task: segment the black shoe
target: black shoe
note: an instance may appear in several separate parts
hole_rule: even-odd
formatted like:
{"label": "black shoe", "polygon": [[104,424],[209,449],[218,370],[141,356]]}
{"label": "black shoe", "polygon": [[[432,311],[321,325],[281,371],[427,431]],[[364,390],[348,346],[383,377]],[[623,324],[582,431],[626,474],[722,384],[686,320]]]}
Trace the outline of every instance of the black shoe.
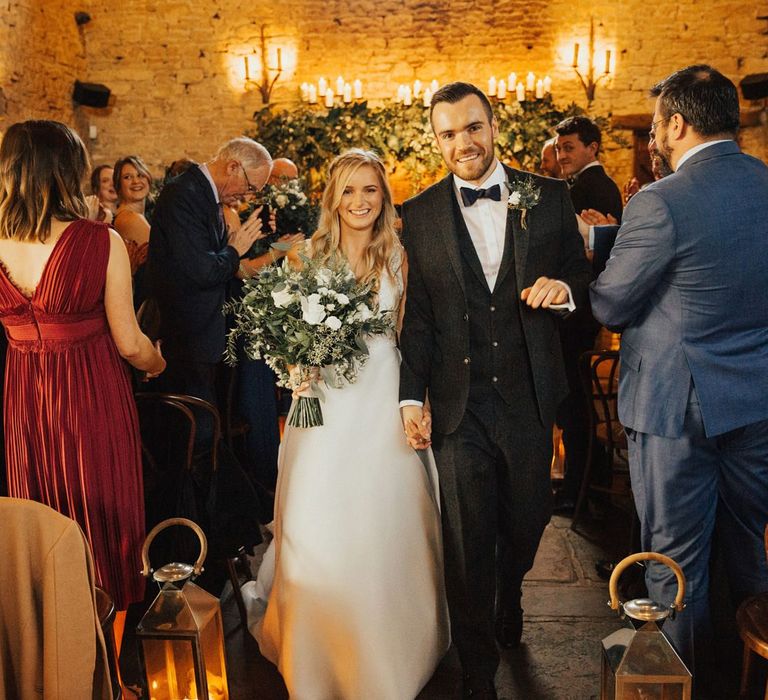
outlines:
{"label": "black shoe", "polygon": [[465,675],[463,679],[462,700],[472,699],[473,700],[497,700],[498,696],[492,679],[483,679],[475,678],[469,675]]}
{"label": "black shoe", "polygon": [[508,649],[519,647],[521,641],[523,622],[523,610],[519,608],[517,610],[509,611],[498,616],[496,621],[495,632],[496,639],[498,644],[501,648]]}

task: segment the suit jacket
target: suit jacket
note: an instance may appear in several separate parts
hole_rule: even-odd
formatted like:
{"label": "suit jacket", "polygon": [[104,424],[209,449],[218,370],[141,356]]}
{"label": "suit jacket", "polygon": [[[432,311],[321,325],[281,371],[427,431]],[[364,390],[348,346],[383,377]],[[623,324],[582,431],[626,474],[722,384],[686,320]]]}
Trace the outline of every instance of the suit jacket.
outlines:
{"label": "suit jacket", "polygon": [[593,256],[592,266],[595,276],[598,276],[604,269],[616,239],[617,234],[619,229],[619,225],[603,225],[594,227]]}
{"label": "suit jacket", "polygon": [[623,206],[621,193],[617,185],[606,173],[602,165],[595,165],[584,170],[576,179],[570,189],[570,194],[575,212],[579,213],[585,209],[594,209],[604,214],[612,214],[619,222],[621,219]]}
{"label": "suit jacket", "polygon": [[622,330],[619,417],[624,426],[638,431],[673,438],[681,436],[691,382],[695,387],[706,432],[709,437],[768,418],[768,310],[765,287],[768,276],[768,169],[761,161],[741,153],[735,141],[705,147],[685,161],[677,172],[646,187],[630,200],[606,269],[592,286],[591,295],[595,316],[610,328]]}
{"label": "suit jacket", "polygon": [[160,195],[153,214],[148,257],[148,272],[151,295],[156,299],[160,313],[160,336],[163,340],[163,352],[167,357],[198,362],[215,363],[221,359],[225,343],[225,318],[221,311],[228,284],[239,266],[239,257],[236,250],[228,245],[224,221],[209,181],[198,166],[193,167],[165,186]]}
{"label": "suit jacket", "polygon": [[22,499],[0,498],[0,520],[2,527],[0,544],[0,697],[17,700],[63,699],[72,700],[105,700],[112,697],[105,642],[96,612],[93,566],[89,547],[81,530],[76,522],[37,502]]}
{"label": "suit jacket", "polygon": [[[402,357],[400,399],[424,400],[429,391],[435,430],[446,435],[457,428],[464,414],[469,396],[470,374],[469,364],[470,344],[467,299],[459,247],[459,212],[455,212],[455,193],[453,175],[449,176],[403,204],[403,238],[409,261],[407,299],[401,339]],[[560,279],[570,285],[576,305],[585,303],[590,271],[566,186],[562,181],[519,172],[505,167],[508,178],[531,177],[541,189],[541,201],[527,213],[527,229],[521,229],[519,211],[508,211],[505,250],[496,284],[498,290],[513,265],[518,289],[510,289],[508,303],[518,304],[525,343],[532,370],[532,378],[541,421],[545,425],[551,424],[557,405],[567,392],[555,314],[540,310],[531,310],[518,296],[540,276]]]}

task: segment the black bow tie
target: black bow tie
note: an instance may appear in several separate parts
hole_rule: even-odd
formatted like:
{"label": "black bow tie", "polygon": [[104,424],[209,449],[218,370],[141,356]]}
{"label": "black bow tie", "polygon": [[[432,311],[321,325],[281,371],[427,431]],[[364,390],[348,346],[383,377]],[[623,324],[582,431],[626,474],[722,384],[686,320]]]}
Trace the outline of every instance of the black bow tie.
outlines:
{"label": "black bow tie", "polygon": [[501,188],[499,184],[497,184],[487,189],[476,189],[465,187],[460,187],[460,192],[463,203],[466,206],[472,206],[479,198],[487,198],[496,201],[501,201]]}

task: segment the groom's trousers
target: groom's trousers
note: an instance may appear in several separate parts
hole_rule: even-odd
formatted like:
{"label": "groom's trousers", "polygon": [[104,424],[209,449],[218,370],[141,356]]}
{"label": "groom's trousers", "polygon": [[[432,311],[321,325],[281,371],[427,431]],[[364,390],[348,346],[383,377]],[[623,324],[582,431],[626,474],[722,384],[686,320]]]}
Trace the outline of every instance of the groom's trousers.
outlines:
{"label": "groom's trousers", "polygon": [[523,577],[531,567],[544,529],[550,518],[552,506],[550,467],[552,451],[552,426],[542,426],[531,386],[522,386],[513,405],[507,404],[493,388],[472,388],[466,412],[457,430],[449,435],[434,434],[433,444],[440,480],[446,583],[453,638],[465,672],[476,678],[493,679],[499,660],[494,634],[495,611],[517,607]]}

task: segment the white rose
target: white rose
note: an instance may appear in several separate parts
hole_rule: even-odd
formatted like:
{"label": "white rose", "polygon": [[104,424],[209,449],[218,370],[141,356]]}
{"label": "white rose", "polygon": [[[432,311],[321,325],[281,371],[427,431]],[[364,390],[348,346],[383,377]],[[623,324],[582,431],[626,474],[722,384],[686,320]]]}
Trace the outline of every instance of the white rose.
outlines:
{"label": "white rose", "polygon": [[329,311],[331,311],[335,310],[336,306],[334,303],[329,303],[325,305],[325,309]]}
{"label": "white rose", "polygon": [[312,294],[307,297],[301,297],[302,319],[311,325],[316,325],[322,322],[326,315],[324,307],[320,302],[320,294]]}
{"label": "white rose", "polygon": [[349,299],[346,294],[341,293],[336,294],[336,299],[341,306],[345,306],[345,305],[349,304]]}
{"label": "white rose", "polygon": [[513,206],[517,206],[520,204],[521,196],[520,192],[516,191],[510,194],[508,201],[509,204]]}
{"label": "white rose", "polygon": [[271,295],[276,307],[280,308],[284,308],[294,301],[294,295],[289,291],[287,287],[283,285],[282,287],[279,287],[272,290]]}
{"label": "white rose", "polygon": [[370,309],[367,305],[361,303],[357,305],[356,310],[358,314],[361,321],[365,321],[371,318],[373,315]]}
{"label": "white rose", "polygon": [[332,279],[332,274],[330,270],[326,268],[321,268],[316,274],[316,282],[319,284],[317,285],[326,286],[331,283]]}
{"label": "white rose", "polygon": [[341,327],[342,323],[340,319],[335,316],[330,316],[325,320],[324,324],[333,330],[337,330]]}
{"label": "white rose", "polygon": [[284,208],[289,202],[288,196],[284,194],[278,194],[275,198],[276,205],[280,208]]}

